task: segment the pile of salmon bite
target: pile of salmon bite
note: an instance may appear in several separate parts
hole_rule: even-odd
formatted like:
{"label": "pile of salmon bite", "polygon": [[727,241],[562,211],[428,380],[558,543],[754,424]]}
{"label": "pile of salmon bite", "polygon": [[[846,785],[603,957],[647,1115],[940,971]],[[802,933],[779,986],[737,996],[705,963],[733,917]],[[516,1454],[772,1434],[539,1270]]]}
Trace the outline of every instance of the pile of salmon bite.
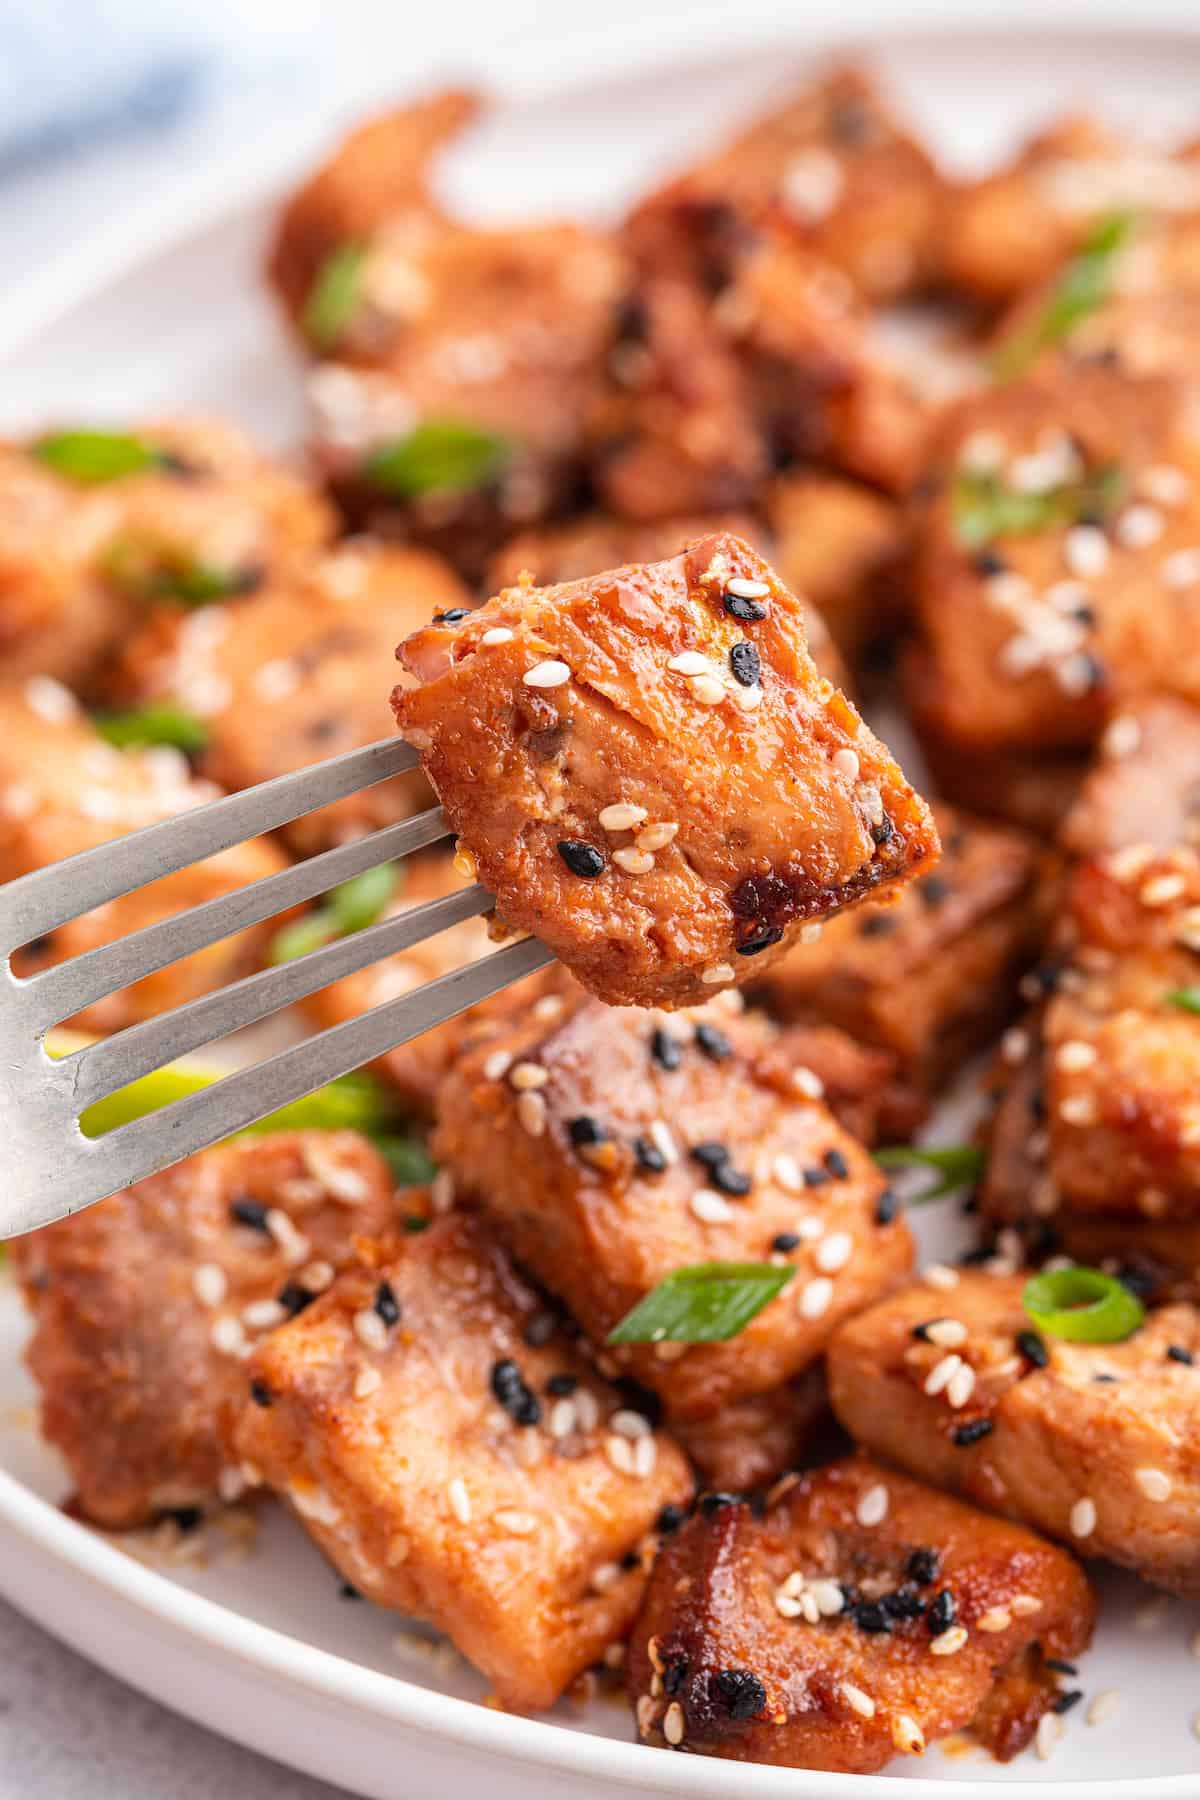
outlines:
{"label": "pile of salmon bite", "polygon": [[[308,363],[309,445],[286,467],[213,418],[62,422],[0,449],[0,879],[9,879],[168,815],[400,731],[421,766],[66,924],[18,953],[20,977],[440,802],[454,838],[147,977],[68,1023],[74,1033],[105,1034],[477,880],[494,907],[305,1001],[310,1025],[341,1023],[528,933],[558,960],[285,1115],[13,1244],[45,1434],[67,1463],[76,1513],[100,1528],[174,1540],[282,1502],[355,1594],[436,1629],[482,1673],[494,1705],[527,1712],[624,1684],[637,1739],[664,1752],[870,1773],[964,1731],[998,1759],[1052,1751],[1075,1701],[1099,1723],[1108,1700],[1086,1692],[1098,1560],[1175,1594],[1200,1593],[1200,148],[1155,149],[1081,117],[1053,124],[985,178],[953,179],[862,70],[832,67],[645,194],[615,227],[557,220],[484,228],[448,213],[436,194],[436,153],[481,111],[475,95],[448,91],[365,124],[286,202],[266,275]],[[970,1217],[963,1260],[922,1263],[906,1210],[915,1198]],[[966,1129],[929,1124],[950,1090]]]}

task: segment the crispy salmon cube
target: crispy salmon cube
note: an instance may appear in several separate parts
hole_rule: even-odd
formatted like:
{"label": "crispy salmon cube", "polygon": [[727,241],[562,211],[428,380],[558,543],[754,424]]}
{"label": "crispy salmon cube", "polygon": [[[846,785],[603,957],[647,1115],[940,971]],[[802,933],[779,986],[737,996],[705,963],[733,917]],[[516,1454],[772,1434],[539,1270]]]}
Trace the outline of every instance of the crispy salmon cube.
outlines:
{"label": "crispy salmon cube", "polygon": [[[459,617],[473,601],[450,567],[430,552],[352,540],[290,580],[273,585],[244,601],[187,612],[159,609],[127,643],[109,686],[110,696],[126,706],[169,700],[197,715],[209,733],[201,764],[205,773],[228,789],[240,789],[386,737],[391,719],[378,675],[389,667],[397,639],[437,616]],[[414,772],[368,788],[284,826],[285,838],[303,856],[403,818],[429,804],[428,786]]]}
{"label": "crispy salmon cube", "polygon": [[1200,1347],[1200,1313],[1185,1303],[1153,1309],[1135,1334],[1120,1343],[1088,1344],[1039,1335],[1020,1303],[1025,1277],[962,1272],[952,1289],[921,1282],[859,1315],[837,1332],[827,1357],[831,1400],[838,1419],[862,1444],[915,1474],[1072,1544],[1080,1553],[1113,1561],[1174,1592],[1200,1592],[1200,1514],[1193,1443],[1200,1415],[1200,1381],[1189,1360]]}
{"label": "crispy salmon cube", "polygon": [[439,1627],[486,1674],[504,1704],[521,1710],[547,1707],[627,1629],[645,1584],[638,1556],[664,1506],[687,1501],[693,1485],[682,1453],[594,1372],[479,1220],[453,1215],[405,1242],[401,1252],[348,1272],[301,1319],[258,1346],[244,1372],[258,1395],[243,1407],[238,1448],[288,1502],[325,1554],[362,1595]]}
{"label": "crispy salmon cube", "polygon": [[708,1489],[724,1493],[745,1492],[773,1481],[806,1460],[811,1461],[823,1430],[831,1423],[823,1369],[816,1364],[794,1380],[767,1393],[734,1401],[709,1418],[671,1421],[672,1434],[693,1462]]}
{"label": "crispy salmon cube", "polygon": [[1166,694],[1134,697],[1109,720],[1097,747],[1096,759],[1061,826],[1060,842],[1073,855],[1086,857],[1148,843],[1158,852],[1200,843],[1200,708]]}
{"label": "crispy salmon cube", "polygon": [[324,500],[296,475],[263,459],[236,428],[214,420],[191,418],[148,423],[134,434],[162,459],[154,466],[101,482],[81,482],[61,473],[32,446],[0,445],[0,664],[8,681],[36,673],[52,675],[73,686],[91,687],[105,658],[136,621],[145,602],[245,591],[326,541],[332,533],[332,513]]}
{"label": "crispy salmon cube", "polygon": [[506,923],[541,936],[583,984],[612,1003],[682,1005],[702,1000],[797,940],[806,924],[871,892],[885,892],[931,864],[938,841],[928,809],[845,697],[818,676],[806,649],[798,604],[759,557],[737,538],[713,535],[664,563],[633,566],[552,589],[509,588],[460,625],[429,628],[401,646],[402,662],[424,685],[395,693],[396,715]]}
{"label": "crispy salmon cube", "polygon": [[807,1097],[776,1067],[758,1068],[759,1028],[722,1005],[678,1021],[589,1001],[553,1025],[529,1014],[458,1061],[440,1091],[433,1153],[452,1171],[457,1188],[482,1204],[518,1260],[559,1297],[591,1338],[600,1343],[631,1309],[677,1268],[715,1261],[765,1261],[777,1255],[797,1270],[791,1284],[732,1339],[722,1343],[610,1346],[612,1363],[661,1395],[669,1418],[706,1418],[736,1400],[770,1391],[816,1362],[835,1323],[892,1286],[910,1266],[911,1242],[905,1222],[881,1202],[886,1186],[874,1164],[819,1100]]}
{"label": "crispy salmon cube", "polygon": [[928,153],[896,118],[874,82],[862,69],[843,65],[790,95],[783,105],[751,123],[743,132],[650,196],[635,210],[628,228],[632,242],[649,262],[673,259],[704,274],[703,225],[717,212],[745,231],[767,217],[780,222],[791,236],[839,268],[871,301],[888,301],[922,286],[932,271],[935,226],[940,210],[940,180]]}
{"label": "crispy salmon cube", "polygon": [[775,541],[774,560],[784,584],[819,610],[843,655],[854,665],[892,633],[900,617],[900,569],[908,537],[899,507],[862,485],[834,476],[807,471],[782,477],[770,488],[765,505]]}
{"label": "crispy salmon cube", "polygon": [[1037,956],[1045,933],[1044,856],[1026,835],[980,822],[941,803],[934,809],[944,853],[936,871],[913,882],[893,907],[860,909],[829,922],[817,943],[800,945],[770,969],[763,990],[770,1007],[784,1017],[827,1022],[859,1039],[892,1051],[904,1076],[919,1086],[933,1087],[987,1039],[1014,1006],[1016,978]]}
{"label": "crispy salmon cube", "polygon": [[311,1302],[350,1255],[354,1235],[377,1236],[392,1224],[392,1184],[385,1161],[354,1132],[300,1132],[244,1139],[202,1153],[81,1212],[12,1242],[10,1252],[35,1324],[26,1359],[41,1392],[42,1432],[65,1458],[84,1515],[109,1529],[137,1526],[166,1511],[236,1498],[248,1483],[232,1443],[232,1427],[247,1387],[243,1360],[253,1342]]}
{"label": "crispy salmon cube", "polygon": [[[117,750],[101,738],[66,689],[49,677],[31,677],[22,687],[0,690],[0,881],[9,880],[220,796],[220,788],[192,776],[184,759],[174,748]],[[247,841],[165,877],[63,925],[16,952],[13,972],[23,977],[283,869],[287,860],[269,839]],[[99,1000],[72,1021],[83,1030],[111,1031],[159,1013],[250,972],[261,960],[276,922],[253,926],[145,977],[129,988]]]}
{"label": "crispy salmon cube", "polygon": [[1193,555],[1200,523],[1199,463],[1181,381],[1129,377],[1107,366],[1062,362],[956,408],[935,459],[945,481],[916,530],[915,601],[923,654],[915,666],[912,701],[921,725],[952,745],[975,750],[1068,750],[1093,744],[1111,711],[1131,694],[1154,686],[1188,699],[1200,694],[1197,619],[1200,596]]}
{"label": "crispy salmon cube", "polygon": [[1059,1691],[1047,1659],[1075,1658],[1091,1641],[1096,1607],[1083,1571],[1072,1557],[1018,1526],[1002,1522],[860,1456],[783,1483],[761,1517],[743,1503],[704,1507],[660,1549],[628,1652],[628,1690],[642,1741],[735,1760],[853,1773],[873,1772],[955,1730],[968,1729],[1001,1761],[1016,1755],[1028,1742]]}

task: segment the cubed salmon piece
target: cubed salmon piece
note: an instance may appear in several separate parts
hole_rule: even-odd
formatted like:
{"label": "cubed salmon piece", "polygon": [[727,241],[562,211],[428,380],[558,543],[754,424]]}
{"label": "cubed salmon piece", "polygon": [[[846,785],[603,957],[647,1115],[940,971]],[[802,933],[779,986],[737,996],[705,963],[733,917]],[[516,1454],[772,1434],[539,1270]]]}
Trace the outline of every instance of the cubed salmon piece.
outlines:
{"label": "cubed salmon piece", "polygon": [[782,1483],[761,1516],[742,1503],[704,1506],[660,1551],[628,1649],[628,1691],[643,1742],[736,1760],[851,1773],[870,1773],[956,1730],[969,1729],[997,1758],[1007,1761],[1025,1746],[1059,1694],[1050,1659],[1075,1658],[1091,1641],[1096,1609],[1085,1575],[1071,1556],[1019,1526],[997,1520],[861,1456]]}
{"label": "cubed salmon piece", "polygon": [[910,646],[902,655],[903,679],[933,790],[947,801],[985,819],[992,819],[1054,842],[1090,768],[1090,752],[1084,748],[1061,751],[977,750],[940,735],[920,707],[933,695],[928,660]]}
{"label": "cubed salmon piece", "polygon": [[812,1461],[824,1429],[831,1424],[823,1369],[815,1364],[794,1380],[767,1393],[734,1401],[709,1418],[672,1421],[672,1434],[696,1466],[707,1489],[725,1493],[744,1492],[774,1481],[805,1461]]}
{"label": "cubed salmon piece", "polygon": [[832,1025],[798,1024],[783,1027],[758,1053],[757,1068],[794,1089],[818,1094],[850,1135],[866,1145],[901,1143],[911,1137],[929,1112],[928,1097],[901,1068],[901,1059],[893,1052],[864,1043]]}
{"label": "cubed salmon piece", "polygon": [[891,1287],[911,1265],[911,1239],[872,1160],[823,1106],[777,1067],[758,1068],[759,1028],[720,1005],[679,1021],[588,1002],[551,1026],[529,1014],[458,1061],[441,1088],[433,1147],[459,1188],[483,1205],[517,1259],[558,1296],[592,1339],[600,1343],[630,1310],[677,1268],[716,1261],[765,1262],[776,1256],[796,1270],[792,1282],[733,1339],[717,1343],[609,1346],[614,1365],[661,1394],[669,1418],[707,1418],[738,1399],[769,1392],[816,1362],[836,1323]]}
{"label": "cubed salmon piece", "polygon": [[1200,1477],[1194,1452],[1200,1421],[1200,1379],[1191,1363],[1200,1346],[1200,1315],[1191,1305],[1175,1304],[1151,1310],[1142,1326],[1123,1342],[1090,1345],[1041,1335],[1020,1303],[1025,1277],[962,1272],[952,1287],[921,1282],[859,1315],[835,1334],[827,1362],[832,1405],[842,1425],[869,1449],[921,1477],[1064,1541],[1083,1554],[1115,1562],[1172,1591],[1200,1592]]}
{"label": "cubed salmon piece", "polygon": [[1200,708],[1166,694],[1134,697],[1108,721],[1097,747],[1096,759],[1060,829],[1060,842],[1073,855],[1090,856],[1148,843],[1159,852],[1200,842]]}
{"label": "cubed salmon piece", "polygon": [[908,539],[901,510],[891,501],[854,482],[837,477],[808,471],[782,477],[769,490],[765,507],[775,539],[774,561],[782,580],[798,596],[810,601],[823,617],[840,651],[854,666],[894,633],[902,612],[901,566]]}
{"label": "cubed salmon piece", "polygon": [[829,922],[817,943],[799,945],[769,971],[763,990],[769,1005],[782,1016],[828,1022],[859,1039],[892,1051],[905,1078],[932,1088],[989,1038],[1014,1007],[1016,979],[1038,955],[1046,930],[1045,856],[1026,835],[979,822],[941,803],[934,810],[944,851],[938,870],[911,883],[893,907],[860,909]]}
{"label": "cubed salmon piece", "polygon": [[[108,689],[115,701],[133,706],[167,700],[195,713],[209,733],[202,770],[226,788],[241,789],[386,737],[391,721],[381,682],[398,638],[436,617],[462,618],[473,598],[446,563],[430,552],[351,540],[294,578],[271,586],[244,601],[190,611],[159,609],[127,643]],[[403,818],[431,802],[427,784],[416,772],[374,785],[284,826],[284,836],[303,856]]]}
{"label": "cubed salmon piece", "polygon": [[88,1518],[111,1529],[140,1525],[167,1511],[237,1498],[250,1482],[232,1445],[231,1430],[247,1387],[243,1359],[254,1342],[309,1304],[350,1256],[354,1236],[378,1237],[393,1221],[392,1183],[384,1159],[356,1133],[301,1132],[244,1139],[209,1150],[70,1217],[12,1242],[10,1252],[35,1324],[26,1359],[41,1392],[41,1430],[67,1461],[79,1507]]}
{"label": "cubed salmon piece", "polygon": [[237,1431],[239,1450],[286,1500],[326,1555],[360,1594],[437,1626],[487,1675],[504,1705],[519,1709],[545,1708],[627,1630],[645,1585],[639,1556],[663,1507],[687,1501],[693,1484],[680,1450],[599,1377],[478,1219],[451,1215],[404,1243],[401,1252],[344,1274],[301,1318],[257,1347],[243,1374],[254,1386]]}
{"label": "cubed salmon piece", "polygon": [[[22,685],[0,692],[0,880],[9,880],[221,796],[218,786],[193,777],[184,758],[173,748],[117,750],[101,738],[65,688],[49,677],[33,676]],[[14,973],[24,977],[283,869],[287,861],[270,839],[250,839],[67,922],[18,951],[13,958]],[[268,919],[143,978],[134,985],[94,1003],[72,1021],[82,1030],[112,1031],[176,1006],[252,971],[260,962],[277,923]]]}
{"label": "cubed salmon piece", "polygon": [[423,766],[507,925],[539,935],[584,985],[612,1003],[684,1005],[760,970],[811,923],[869,893],[884,893],[932,864],[938,837],[927,807],[845,697],[818,676],[805,647],[801,610],[767,565],[737,538],[713,536],[664,563],[629,567],[553,589],[509,588],[459,625],[430,628],[402,645],[402,660],[424,685],[393,696],[400,729],[421,751]]}

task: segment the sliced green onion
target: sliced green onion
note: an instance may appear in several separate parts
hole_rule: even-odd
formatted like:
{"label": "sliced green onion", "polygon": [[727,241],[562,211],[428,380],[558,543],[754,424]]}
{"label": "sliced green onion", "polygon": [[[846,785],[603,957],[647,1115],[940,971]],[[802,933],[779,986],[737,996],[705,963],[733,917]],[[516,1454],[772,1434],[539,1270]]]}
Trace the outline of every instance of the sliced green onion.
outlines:
{"label": "sliced green onion", "polygon": [[167,460],[162,451],[137,435],[90,429],[76,429],[47,434],[32,444],[32,455],[64,478],[88,485],[104,483],[132,474],[163,467]]}
{"label": "sliced green onion", "polygon": [[277,965],[298,958],[332,941],[337,934],[330,914],[323,906],[281,928],[272,939],[268,951],[268,962]]}
{"label": "sliced green onion", "polygon": [[1171,991],[1166,996],[1166,1002],[1170,1005],[1193,1014],[1200,1014],[1200,987],[1193,986]]}
{"label": "sliced green onion", "polygon": [[366,258],[366,248],[359,242],[350,242],[341,246],[328,257],[319,269],[309,293],[301,317],[302,327],[310,342],[319,350],[328,351],[338,343],[359,305],[362,273]]}
{"label": "sliced green onion", "polygon": [[196,715],[181,707],[163,702],[128,711],[97,714],[92,721],[99,734],[118,748],[170,745],[188,754],[197,754],[208,745],[209,729]]}
{"label": "sliced green onion", "polygon": [[1144,1322],[1145,1309],[1135,1295],[1116,1278],[1089,1267],[1077,1266],[1037,1274],[1026,1284],[1021,1297],[1025,1311],[1043,1333],[1069,1341],[1092,1343],[1115,1343],[1130,1337]]}
{"label": "sliced green onion", "polygon": [[506,438],[467,423],[448,419],[427,419],[406,436],[375,449],[363,465],[364,478],[382,493],[406,499],[437,492],[452,493],[472,491],[486,486],[499,476],[510,457],[512,447]]}
{"label": "sliced green onion", "polygon": [[791,1266],[766,1263],[713,1262],[677,1269],[639,1302],[608,1335],[608,1343],[673,1342],[694,1343],[724,1341],[737,1335],[793,1278],[795,1271]]}
{"label": "sliced green onion", "polygon": [[272,941],[268,955],[273,965],[289,961],[338,938],[350,935],[377,921],[385,912],[398,887],[401,873],[397,864],[385,864],[369,870],[332,890],[321,906],[279,931]]}
{"label": "sliced green onion", "polygon": [[397,1136],[378,1136],[374,1139],[377,1148],[388,1162],[394,1180],[401,1188],[428,1184],[436,1173],[437,1167],[422,1144],[412,1138]]}
{"label": "sliced green onion", "polygon": [[154,572],[149,584],[150,597],[176,600],[187,606],[199,606],[252,591],[261,581],[260,570],[248,567],[227,567],[194,561]]}
{"label": "sliced green onion", "polygon": [[1007,487],[998,474],[959,471],[951,491],[951,507],[955,537],[966,550],[978,549],[998,538],[1033,535],[1094,515],[1103,517],[1120,504],[1125,492],[1124,475],[1112,464],[1078,481],[1037,492],[1027,492]]}
{"label": "sliced green onion", "polygon": [[429,1229],[433,1222],[432,1218],[422,1215],[404,1215],[401,1220],[402,1228],[406,1234],[413,1235],[423,1232]]}
{"label": "sliced green onion", "polygon": [[1030,324],[999,345],[991,360],[994,375],[1007,381],[1023,373],[1041,351],[1065,341],[1078,323],[1106,303],[1112,292],[1116,256],[1131,238],[1135,221],[1130,213],[1114,213],[1099,221],[1076,256],[1066,266],[1040,314]]}
{"label": "sliced green onion", "polygon": [[885,1146],[873,1152],[874,1159],[881,1168],[923,1167],[936,1171],[941,1178],[912,1198],[910,1204],[920,1205],[977,1184],[985,1171],[986,1159],[983,1150],[974,1146],[955,1146],[928,1148],[901,1146]]}

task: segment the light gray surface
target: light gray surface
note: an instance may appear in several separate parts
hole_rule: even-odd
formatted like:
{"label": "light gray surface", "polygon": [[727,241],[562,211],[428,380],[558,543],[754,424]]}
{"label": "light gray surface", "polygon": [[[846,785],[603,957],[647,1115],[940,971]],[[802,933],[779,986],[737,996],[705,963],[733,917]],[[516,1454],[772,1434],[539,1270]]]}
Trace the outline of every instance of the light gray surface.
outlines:
{"label": "light gray surface", "polygon": [[65,1648],[0,1601],[0,1795],[5,1800],[181,1800],[348,1800],[343,1791],[298,1775],[223,1740],[159,1707]]}

